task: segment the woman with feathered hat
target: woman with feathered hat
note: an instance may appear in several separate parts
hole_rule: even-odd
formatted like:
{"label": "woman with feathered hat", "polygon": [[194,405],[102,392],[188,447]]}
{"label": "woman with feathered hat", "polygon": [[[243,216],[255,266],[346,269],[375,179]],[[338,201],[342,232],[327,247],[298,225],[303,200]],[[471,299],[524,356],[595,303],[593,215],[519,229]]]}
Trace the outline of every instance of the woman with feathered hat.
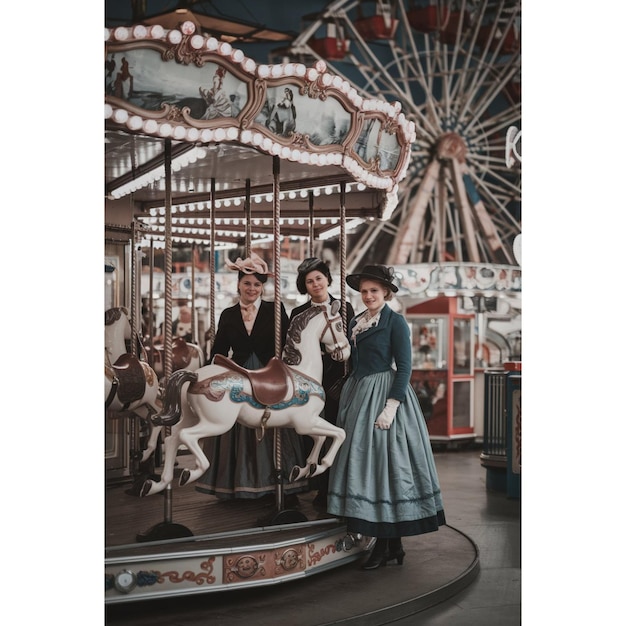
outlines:
{"label": "woman with feathered hat", "polygon": [[[263,287],[268,277],[268,265],[254,252],[249,258],[226,263],[229,269],[238,271],[238,285],[239,303],[222,311],[210,356],[211,363],[216,353],[228,356],[238,364],[249,369],[260,369],[275,355],[275,334],[274,303],[262,299]],[[197,490],[206,493],[213,494],[222,499],[271,497],[276,489],[273,437],[267,435],[258,443],[255,430],[236,423],[230,431],[218,437],[206,438],[203,450],[212,465],[198,481]],[[281,436],[282,450],[282,467],[304,466],[306,459],[301,438],[291,429],[284,429]],[[283,485],[285,495],[289,496],[309,489],[303,482]],[[281,303],[281,346],[284,345],[289,321],[285,308]]]}

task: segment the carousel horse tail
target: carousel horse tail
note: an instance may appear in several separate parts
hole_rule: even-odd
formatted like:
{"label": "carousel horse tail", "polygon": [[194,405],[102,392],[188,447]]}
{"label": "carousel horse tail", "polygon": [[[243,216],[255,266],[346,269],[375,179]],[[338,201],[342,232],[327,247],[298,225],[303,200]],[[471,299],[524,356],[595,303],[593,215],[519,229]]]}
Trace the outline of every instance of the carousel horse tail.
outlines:
{"label": "carousel horse tail", "polygon": [[164,394],[163,403],[163,409],[157,414],[151,417],[151,421],[154,426],[171,426],[176,424],[180,419],[182,410],[181,395],[181,390],[184,383],[189,381],[196,382],[198,377],[196,373],[186,370],[179,370],[172,373],[167,382]]}

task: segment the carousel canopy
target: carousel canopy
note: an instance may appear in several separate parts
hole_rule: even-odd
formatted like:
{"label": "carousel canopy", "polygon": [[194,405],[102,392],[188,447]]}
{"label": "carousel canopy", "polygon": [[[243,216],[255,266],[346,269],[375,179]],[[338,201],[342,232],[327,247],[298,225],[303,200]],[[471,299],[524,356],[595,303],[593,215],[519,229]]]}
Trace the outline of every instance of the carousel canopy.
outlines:
{"label": "carousel canopy", "polygon": [[173,29],[157,23],[105,29],[105,193],[107,200],[107,221],[122,224],[136,218],[149,234],[159,235],[166,202],[166,162],[171,163],[170,193],[174,235],[186,235],[190,241],[207,238],[210,219],[214,221],[216,240],[238,243],[246,229],[247,209],[256,234],[271,233],[276,178],[279,182],[281,231],[285,236],[309,234],[309,218],[313,216],[313,232],[316,239],[335,227],[343,194],[346,219],[388,218],[397,204],[398,184],[406,174],[416,126],[401,113],[399,104],[363,98],[348,81],[329,72],[323,60],[310,67],[297,63],[259,64],[228,43],[202,33],[193,20],[186,20]]}

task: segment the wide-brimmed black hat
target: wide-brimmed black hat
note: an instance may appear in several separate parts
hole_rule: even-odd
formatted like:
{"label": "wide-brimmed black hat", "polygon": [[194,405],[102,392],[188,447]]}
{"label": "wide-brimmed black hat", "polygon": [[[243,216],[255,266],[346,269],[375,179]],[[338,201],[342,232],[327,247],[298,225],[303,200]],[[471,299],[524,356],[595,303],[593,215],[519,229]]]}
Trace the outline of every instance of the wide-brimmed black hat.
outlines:
{"label": "wide-brimmed black hat", "polygon": [[394,268],[381,265],[365,265],[361,272],[352,274],[346,277],[346,282],[353,290],[360,291],[360,282],[364,279],[368,279],[378,281],[386,286],[394,292],[398,292],[398,286],[394,283],[395,279]]}
{"label": "wide-brimmed black hat", "polygon": [[312,257],[304,260],[297,268],[298,274],[296,281],[296,285],[300,294],[307,294],[306,285],[306,278],[307,274],[313,271],[319,271],[327,277],[329,286],[332,282],[330,270],[327,264],[317,257]]}

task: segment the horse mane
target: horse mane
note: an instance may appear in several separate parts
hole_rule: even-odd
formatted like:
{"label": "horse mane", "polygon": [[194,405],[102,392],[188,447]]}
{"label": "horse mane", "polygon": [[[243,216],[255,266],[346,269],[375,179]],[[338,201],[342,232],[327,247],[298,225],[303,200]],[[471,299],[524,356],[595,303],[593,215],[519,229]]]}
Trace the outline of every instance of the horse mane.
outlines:
{"label": "horse mane", "polygon": [[292,366],[300,364],[302,359],[302,355],[295,345],[301,341],[302,332],[307,326],[310,320],[317,315],[323,312],[323,308],[316,306],[312,306],[294,317],[289,326],[287,333],[286,343],[283,352],[283,359],[285,363]]}

